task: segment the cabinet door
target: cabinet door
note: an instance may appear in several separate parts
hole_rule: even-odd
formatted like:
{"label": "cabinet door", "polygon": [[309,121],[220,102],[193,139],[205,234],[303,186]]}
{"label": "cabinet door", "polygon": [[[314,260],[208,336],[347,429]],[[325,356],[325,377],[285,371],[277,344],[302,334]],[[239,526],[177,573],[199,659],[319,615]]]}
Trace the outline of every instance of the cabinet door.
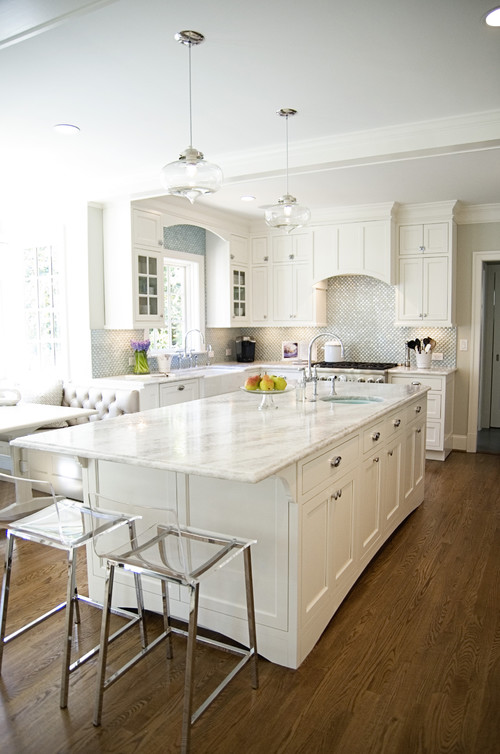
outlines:
{"label": "cabinet door", "polygon": [[167,406],[189,401],[194,400],[199,398],[199,385],[198,380],[194,379],[170,384],[160,384],[159,397],[160,406]]}
{"label": "cabinet door", "polygon": [[449,277],[448,273],[449,261],[448,257],[431,257],[423,259],[423,294],[422,307],[423,319],[428,323],[448,323],[451,317],[450,307],[449,284]]}
{"label": "cabinet door", "polygon": [[308,261],[312,259],[312,233],[308,230],[307,232],[273,236],[272,239],[272,248],[273,262],[288,262],[296,260]]}
{"label": "cabinet door", "polygon": [[408,428],[405,440],[405,444],[403,481],[405,513],[411,510],[414,498],[418,496],[419,488],[423,485],[425,466],[425,411],[422,418],[416,421],[411,422]]}
{"label": "cabinet door", "polygon": [[252,267],[252,284],[251,288],[252,294],[252,322],[266,325],[271,319],[269,315],[269,291],[270,267],[266,265]]}
{"label": "cabinet door", "polygon": [[327,226],[318,228],[313,231],[313,278],[314,282],[321,281],[338,274],[339,270],[338,263],[338,226]]}
{"label": "cabinet door", "polygon": [[399,250],[400,255],[409,254],[445,254],[449,253],[449,241],[448,224],[446,223],[435,223],[408,225],[400,226],[399,233],[399,241],[400,245]]}
{"label": "cabinet door", "polygon": [[403,466],[403,436],[400,431],[384,452],[383,477],[382,514],[382,527],[386,528],[391,525],[393,521],[398,521],[401,508],[403,480],[402,474]]}
{"label": "cabinet door", "polygon": [[249,321],[250,316],[249,309],[248,272],[247,268],[236,266],[231,266],[231,272],[232,288],[231,319],[233,324]]}
{"label": "cabinet door", "polygon": [[381,535],[381,507],[383,458],[381,453],[377,453],[368,457],[363,463],[361,469],[362,476],[361,491],[358,508],[358,538],[359,556],[362,560],[366,558],[378,541]]}
{"label": "cabinet door", "polygon": [[230,260],[235,263],[242,264],[247,264],[248,260],[248,243],[247,238],[231,234],[230,239]]}
{"label": "cabinet door", "polygon": [[313,300],[314,292],[312,285],[311,267],[309,263],[301,263],[293,265],[293,286],[294,308],[294,320],[305,323],[311,323],[314,318],[314,304]]}
{"label": "cabinet door", "polygon": [[253,264],[266,264],[269,260],[269,256],[268,239],[266,235],[261,237],[255,237],[251,239],[251,260]]}
{"label": "cabinet door", "polygon": [[391,226],[389,221],[374,221],[363,224],[363,273],[376,276],[388,283],[392,282],[391,279]]}
{"label": "cabinet door", "polygon": [[288,322],[293,323],[294,319],[294,266],[291,264],[273,265],[273,320],[276,322]]}
{"label": "cabinet door", "polygon": [[398,319],[402,321],[417,321],[421,319],[422,311],[423,287],[423,260],[415,257],[400,258],[398,293]]}
{"label": "cabinet door", "polygon": [[134,252],[135,274],[134,278],[135,282],[134,291],[135,302],[134,307],[134,320],[140,327],[149,324],[157,327],[162,325],[164,318],[163,275],[163,255],[136,248]]}
{"label": "cabinet door", "polygon": [[161,216],[151,212],[133,209],[133,239],[134,245],[143,247],[156,248],[163,247],[163,230]]}

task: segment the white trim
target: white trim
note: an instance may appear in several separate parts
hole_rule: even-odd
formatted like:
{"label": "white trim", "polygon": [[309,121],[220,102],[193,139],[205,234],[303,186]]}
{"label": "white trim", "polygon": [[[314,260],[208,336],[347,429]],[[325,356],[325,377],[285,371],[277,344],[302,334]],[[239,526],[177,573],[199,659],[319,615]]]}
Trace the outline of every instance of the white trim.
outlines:
{"label": "white trim", "polygon": [[477,437],[479,402],[480,369],[481,347],[482,291],[482,278],[483,264],[487,262],[500,262],[500,251],[492,251],[488,252],[473,252],[472,278],[471,330],[472,352],[470,368],[468,416],[467,452],[477,452]]}
{"label": "white trim", "polygon": [[455,219],[458,225],[468,224],[500,222],[500,203],[474,205],[470,204],[469,205],[459,202],[455,214]]}

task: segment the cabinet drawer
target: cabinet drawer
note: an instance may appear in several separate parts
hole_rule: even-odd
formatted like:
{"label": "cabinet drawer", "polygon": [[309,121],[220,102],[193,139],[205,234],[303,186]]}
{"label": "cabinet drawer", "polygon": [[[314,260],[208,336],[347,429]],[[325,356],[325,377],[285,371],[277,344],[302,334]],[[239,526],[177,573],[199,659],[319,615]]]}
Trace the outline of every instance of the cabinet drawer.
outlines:
{"label": "cabinet drawer", "polygon": [[356,436],[341,444],[333,446],[324,452],[311,459],[305,461],[298,464],[298,487],[302,495],[306,495],[316,488],[319,489],[326,484],[333,480],[341,474],[357,460],[359,451],[359,437]]}
{"label": "cabinet drawer", "polygon": [[442,417],[442,393],[435,393],[431,391],[427,395],[427,418],[430,419],[440,420]]}
{"label": "cabinet drawer", "polygon": [[406,376],[398,375],[391,375],[389,379],[391,384],[419,384],[430,387],[433,391],[441,391],[443,388],[443,381],[445,378],[436,376],[426,375],[422,375],[415,373],[415,374]]}
{"label": "cabinet drawer", "polygon": [[406,414],[405,409],[402,409],[398,412],[393,414],[385,421],[385,425],[384,430],[386,439],[390,437],[394,434],[399,431],[405,426],[406,418]]}
{"label": "cabinet drawer", "polygon": [[366,453],[377,449],[377,447],[381,446],[387,437],[386,422],[382,421],[373,426],[363,432],[363,452]]}
{"label": "cabinet drawer", "polygon": [[425,395],[422,400],[417,401],[410,406],[406,411],[406,423],[408,424],[415,420],[419,418],[426,413],[426,402]]}

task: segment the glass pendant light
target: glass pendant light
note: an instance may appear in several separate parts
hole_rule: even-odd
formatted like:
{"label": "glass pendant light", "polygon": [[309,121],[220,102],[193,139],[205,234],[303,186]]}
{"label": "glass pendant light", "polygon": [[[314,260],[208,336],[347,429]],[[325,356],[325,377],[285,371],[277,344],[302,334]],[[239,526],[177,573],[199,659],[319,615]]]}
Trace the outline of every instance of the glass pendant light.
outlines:
{"label": "glass pendant light", "polygon": [[310,210],[305,206],[297,204],[297,199],[290,194],[288,188],[288,118],[296,114],[296,110],[289,108],[283,108],[276,112],[280,117],[285,117],[286,121],[286,193],[278,199],[277,204],[265,208],[265,220],[268,225],[275,228],[284,228],[289,232],[308,223],[311,216]]}
{"label": "glass pendant light", "polygon": [[205,161],[203,154],[192,146],[192,118],[191,83],[191,47],[204,42],[204,37],[200,32],[187,30],[176,33],[175,40],[189,47],[189,145],[179,156],[178,160],[168,164],[161,170],[160,179],[168,194],[184,197],[193,203],[199,196],[214,193],[222,187],[223,176],[221,168],[217,165]]}

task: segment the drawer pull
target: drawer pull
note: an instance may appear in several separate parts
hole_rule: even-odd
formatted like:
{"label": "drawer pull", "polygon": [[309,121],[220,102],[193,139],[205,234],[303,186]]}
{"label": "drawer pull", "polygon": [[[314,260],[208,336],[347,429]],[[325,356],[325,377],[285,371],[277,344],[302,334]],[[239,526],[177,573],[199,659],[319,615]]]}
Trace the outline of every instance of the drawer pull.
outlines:
{"label": "drawer pull", "polygon": [[420,386],[421,384],[421,382],[417,381],[413,381],[411,384],[414,386]]}
{"label": "drawer pull", "polygon": [[397,419],[393,421],[393,426],[395,427],[399,427],[401,423],[401,420],[399,419]]}
{"label": "drawer pull", "polygon": [[180,384],[177,388],[180,392],[181,391],[185,389],[185,385]]}
{"label": "drawer pull", "polygon": [[415,411],[417,414],[421,412],[422,407],[419,405],[415,407]]}
{"label": "drawer pull", "polygon": [[339,466],[341,462],[342,458],[341,456],[337,456],[336,458],[332,459],[330,459],[330,466],[335,468]]}
{"label": "drawer pull", "polygon": [[417,434],[421,433],[422,429],[421,431],[421,428],[417,428],[416,431]]}
{"label": "drawer pull", "polygon": [[376,431],[378,432],[373,432],[371,436],[373,441],[378,441],[380,438],[380,432]]}
{"label": "drawer pull", "polygon": [[373,460],[374,463],[378,463],[380,459],[378,458],[380,457],[375,457]]}
{"label": "drawer pull", "polygon": [[393,455],[393,450],[389,450],[388,453],[388,454],[391,458]]}

